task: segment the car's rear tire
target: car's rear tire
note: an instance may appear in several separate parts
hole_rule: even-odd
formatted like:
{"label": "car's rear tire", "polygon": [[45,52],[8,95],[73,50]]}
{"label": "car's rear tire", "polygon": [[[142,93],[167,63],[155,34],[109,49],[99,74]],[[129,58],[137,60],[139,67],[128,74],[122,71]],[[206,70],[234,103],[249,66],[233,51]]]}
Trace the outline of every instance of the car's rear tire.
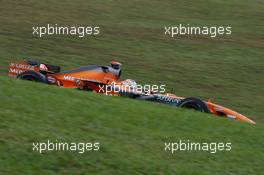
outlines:
{"label": "car's rear tire", "polygon": [[46,77],[42,74],[37,72],[31,71],[26,71],[22,73],[17,76],[17,78],[24,80],[33,81],[43,83],[47,83],[47,81]]}
{"label": "car's rear tire", "polygon": [[201,112],[210,113],[210,111],[206,103],[199,99],[200,98],[195,98],[191,97],[190,98],[186,98],[180,101],[179,105],[177,106],[190,109],[193,109]]}

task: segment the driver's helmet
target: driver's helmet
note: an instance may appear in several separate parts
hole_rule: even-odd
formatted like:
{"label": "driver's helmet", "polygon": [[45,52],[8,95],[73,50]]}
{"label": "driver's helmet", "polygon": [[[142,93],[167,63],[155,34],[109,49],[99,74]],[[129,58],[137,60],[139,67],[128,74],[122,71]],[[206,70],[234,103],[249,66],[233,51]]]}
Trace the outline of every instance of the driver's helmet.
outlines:
{"label": "driver's helmet", "polygon": [[44,64],[40,64],[39,67],[40,70],[43,71],[48,71],[48,69],[46,65]]}
{"label": "driver's helmet", "polygon": [[120,68],[122,64],[116,61],[112,61],[111,63],[111,67],[115,69],[120,69]]}
{"label": "driver's helmet", "polygon": [[127,79],[127,80],[122,81],[122,85],[125,86],[127,86],[135,88],[137,85],[136,81],[131,79]]}

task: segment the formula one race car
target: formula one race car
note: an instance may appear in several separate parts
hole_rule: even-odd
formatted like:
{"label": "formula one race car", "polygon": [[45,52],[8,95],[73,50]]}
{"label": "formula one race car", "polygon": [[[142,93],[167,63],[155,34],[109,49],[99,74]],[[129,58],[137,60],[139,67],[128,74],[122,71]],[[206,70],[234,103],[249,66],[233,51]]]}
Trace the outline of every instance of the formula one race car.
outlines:
{"label": "formula one race car", "polygon": [[167,93],[162,93],[143,88],[138,89],[138,84],[133,80],[118,81],[121,75],[121,63],[114,61],[112,61],[110,66],[101,66],[95,65],[85,66],[75,69],[61,72],[60,67],[38,62],[25,60],[20,62],[10,64],[8,76],[16,77],[21,79],[45,83],[59,86],[67,88],[78,88],[78,89],[91,91],[108,95],[122,96],[140,100],[148,101],[170,105],[178,107],[190,108],[202,112],[209,113],[214,115],[234,119],[254,124],[256,123],[243,115],[225,107],[212,103],[210,100],[206,101],[202,101],[201,99],[192,97],[188,98],[179,97],[173,94]]}

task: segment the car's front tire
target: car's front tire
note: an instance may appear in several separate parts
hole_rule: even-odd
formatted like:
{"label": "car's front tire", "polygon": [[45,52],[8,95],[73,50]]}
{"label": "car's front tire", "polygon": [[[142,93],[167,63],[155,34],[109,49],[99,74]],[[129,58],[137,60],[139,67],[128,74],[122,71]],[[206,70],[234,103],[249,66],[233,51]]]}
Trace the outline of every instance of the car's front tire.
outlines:
{"label": "car's front tire", "polygon": [[200,98],[195,98],[191,97],[190,98],[186,98],[180,101],[179,105],[177,106],[190,109],[193,109],[201,112],[210,113],[210,111],[206,103],[199,99]]}

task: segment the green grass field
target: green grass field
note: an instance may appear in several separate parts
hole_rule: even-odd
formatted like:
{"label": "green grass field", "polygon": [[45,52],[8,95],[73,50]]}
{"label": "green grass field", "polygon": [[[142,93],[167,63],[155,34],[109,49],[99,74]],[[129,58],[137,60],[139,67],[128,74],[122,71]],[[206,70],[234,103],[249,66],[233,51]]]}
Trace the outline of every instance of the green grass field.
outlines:
{"label": "green grass field", "polygon": [[[80,0],[48,1],[25,0],[17,1],[1,0],[0,5],[0,120],[0,174],[144,174],[263,174],[264,150],[264,107],[264,58],[263,17],[264,5],[262,1],[231,0],[231,1],[210,0],[185,1],[181,0],[151,1],[144,0],[138,1],[103,0],[91,1]],[[130,78],[142,83],[151,84],[151,83],[166,84],[169,91],[172,87],[179,96],[194,96],[208,99],[238,111],[256,121],[256,126],[209,116],[201,113],[155,104],[123,98],[105,96],[74,90],[65,89],[16,80],[9,80],[6,75],[8,65],[11,61],[29,58],[61,66],[65,70],[89,64],[107,64],[112,60],[117,60],[123,63],[123,79]],[[56,152],[41,154],[32,151],[32,142],[48,140],[57,139],[77,142],[98,140],[102,143],[101,151],[82,154],[63,152]],[[46,24],[100,26],[101,32],[100,36],[81,38],[70,36],[51,36],[40,38],[32,35],[32,27]],[[194,141],[220,142],[232,141],[232,151],[213,154],[202,152],[178,152],[172,155],[164,151],[164,142],[188,139]],[[173,39],[164,35],[164,26],[174,26],[181,23],[205,26],[232,26],[232,35],[215,38],[199,36],[187,36]]]}

